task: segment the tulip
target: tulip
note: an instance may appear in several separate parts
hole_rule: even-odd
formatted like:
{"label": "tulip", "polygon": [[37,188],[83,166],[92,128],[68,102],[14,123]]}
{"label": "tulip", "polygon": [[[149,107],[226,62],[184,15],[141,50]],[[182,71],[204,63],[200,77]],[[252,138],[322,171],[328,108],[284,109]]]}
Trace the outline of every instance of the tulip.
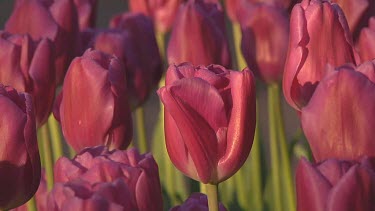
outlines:
{"label": "tulip", "polygon": [[69,144],[77,151],[90,146],[105,145],[112,149],[115,148],[126,148],[130,143],[132,136],[132,124],[130,112],[126,94],[126,85],[124,72],[122,63],[115,57],[103,53],[99,51],[88,49],[83,56],[74,59],[69,68],[65,78],[62,90],[57,116],[61,123],[62,131],[64,136]]}
{"label": "tulip", "polygon": [[231,67],[231,61],[228,40],[225,31],[225,26],[224,15],[219,3],[207,3],[202,0],[189,0],[180,7],[171,35],[167,50],[167,57],[170,64],[174,63],[178,64],[182,62],[190,62],[196,65],[200,65],[219,64],[226,67]]}
{"label": "tulip", "polygon": [[151,18],[154,22],[156,26],[156,30],[164,33],[169,31],[174,21],[179,7],[183,0],[161,0],[163,1],[157,0],[129,0],[129,7],[132,12],[139,12]]}
{"label": "tulip", "polygon": [[303,0],[302,3],[295,5],[292,11],[290,23],[290,34],[288,54],[285,66],[283,78],[283,90],[285,98],[290,105],[297,110],[299,110],[308,103],[317,85],[325,73],[325,68],[327,64],[334,66],[338,66],[347,63],[356,63],[356,54],[353,45],[349,29],[342,10],[335,4],[329,2],[318,0]]}
{"label": "tulip", "polygon": [[259,4],[254,6],[248,5],[244,10],[243,14],[245,14],[240,21],[242,30],[242,41],[241,46],[244,57],[250,69],[251,69],[263,80],[268,83],[281,82],[288,47],[289,31],[289,23],[288,14],[283,9],[265,4]]}
{"label": "tulip", "polygon": [[374,199],[375,195],[375,162],[374,158],[363,157],[360,161],[349,161],[334,159],[329,159],[317,164],[311,164],[304,158],[300,160],[296,172],[297,211],[301,211],[355,211],[353,210],[370,211],[375,210],[375,203]]}
{"label": "tulip", "polygon": [[73,210],[80,210],[84,207],[98,206],[97,210],[111,210],[109,207],[113,206],[123,208],[120,210],[162,210],[163,205],[158,171],[158,167],[151,154],[146,154],[140,155],[137,150],[133,149],[125,151],[117,150],[109,151],[105,146],[97,146],[99,147],[87,148],[80,152],[73,160],[63,157],[57,161],[54,170],[56,184],[48,199],[48,205],[49,211],[58,208],[58,211],[64,207],[69,207]]}
{"label": "tulip", "polygon": [[96,20],[97,0],[74,0],[74,3],[77,10],[79,27],[80,31],[84,31],[86,29],[95,27]]}
{"label": "tulip", "polygon": [[32,95],[33,99],[34,107],[36,114],[36,119],[38,127],[45,123],[51,111],[55,93],[55,74],[53,64],[54,59],[53,52],[53,45],[49,40],[44,38],[37,42],[33,42],[28,35],[12,35],[4,31],[0,31],[0,49],[2,49],[2,53],[0,53],[0,81],[2,84],[11,86],[20,91],[27,92]]}
{"label": "tulip", "polygon": [[368,28],[363,28],[360,33],[358,41],[357,46],[359,50],[359,54],[361,58],[362,61],[367,61],[371,60],[375,58],[375,16],[369,20]]}
{"label": "tulip", "polygon": [[93,43],[93,47],[106,53],[115,55],[124,62],[131,107],[134,108],[140,106],[146,100],[150,93],[158,84],[163,72],[162,67],[162,62],[155,36],[151,19],[141,14],[130,13],[126,13],[111,19],[111,26],[112,30],[103,31],[98,33],[95,37]]}
{"label": "tulip", "polygon": [[[207,196],[201,193],[194,193],[190,195],[190,197],[182,204],[177,206],[170,209],[170,211],[208,211],[208,203]],[[225,211],[227,210],[221,202],[219,205],[219,211]]]}
{"label": "tulip", "polygon": [[255,83],[251,71],[247,69],[241,72],[228,70],[218,65],[212,65],[207,67],[199,66],[195,67],[187,62],[176,66],[171,64],[166,75],[166,86],[158,90],[159,96],[165,107],[165,127],[166,145],[169,156],[174,165],[187,176],[203,183],[216,184],[225,180],[230,177],[241,167],[248,157],[253,142],[255,126]]}
{"label": "tulip", "polygon": [[61,83],[67,68],[71,60],[80,50],[77,12],[73,2],[73,0],[58,0],[52,1],[30,0],[17,0],[13,11],[5,25],[5,31],[15,34],[29,34],[34,41],[37,41],[43,38],[49,38],[55,45],[56,58],[55,63],[56,73],[55,75],[57,83]]}
{"label": "tulip", "polygon": [[41,175],[41,167],[36,134],[36,125],[31,96],[27,93],[19,92],[12,88],[0,84],[0,114],[1,112],[0,125],[1,142],[0,149],[0,210],[7,210],[19,206],[29,200],[34,194],[38,187]]}
{"label": "tulip", "polygon": [[356,68],[352,65],[346,65],[339,67],[335,70],[330,70],[317,87],[308,105],[301,110],[301,121],[303,130],[309,143],[314,157],[317,162],[330,158],[354,160],[359,158],[364,155],[371,156],[375,156],[375,146],[373,143],[373,127],[375,120],[371,114],[375,108],[375,59],[371,62],[367,62]]}

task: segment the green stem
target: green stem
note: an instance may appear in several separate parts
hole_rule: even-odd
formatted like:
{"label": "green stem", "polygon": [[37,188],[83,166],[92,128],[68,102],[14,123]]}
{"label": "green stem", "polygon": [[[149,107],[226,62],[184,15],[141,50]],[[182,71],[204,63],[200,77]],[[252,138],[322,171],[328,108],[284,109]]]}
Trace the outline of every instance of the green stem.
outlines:
{"label": "green stem", "polygon": [[44,153],[44,158],[45,168],[47,183],[47,189],[50,190],[52,189],[54,181],[53,174],[53,163],[52,152],[49,134],[48,124],[45,124],[40,128],[42,137],[42,141]]}
{"label": "green stem", "polygon": [[156,39],[160,54],[163,61],[167,60],[166,59],[166,53],[165,38],[165,34],[161,32],[157,32],[156,35]]}
{"label": "green stem", "polygon": [[200,192],[207,195],[206,185],[205,184],[200,182],[199,184],[200,186],[199,185],[200,189]]}
{"label": "green stem", "polygon": [[282,170],[283,186],[286,192],[287,193],[283,195],[286,197],[287,208],[292,211],[296,210],[295,203],[295,197],[293,179],[291,171],[291,163],[289,155],[288,144],[286,139],[283,116],[281,108],[282,108],[280,97],[279,85],[275,83],[274,88],[274,95],[275,105],[274,103],[275,109],[276,121],[278,129],[278,133],[280,146],[281,162]]}
{"label": "green stem", "polygon": [[207,198],[208,196],[208,203],[209,211],[218,211],[219,204],[218,197],[218,185],[212,184],[206,184]]}
{"label": "green stem", "polygon": [[274,206],[272,210],[282,210],[281,197],[280,186],[280,182],[279,177],[281,176],[280,174],[279,155],[278,148],[277,131],[278,133],[277,126],[277,121],[275,111],[275,84],[271,84],[267,86],[268,96],[268,103],[269,125],[270,145],[271,167],[271,176],[272,180],[273,196]]}
{"label": "green stem", "polygon": [[52,145],[54,162],[58,161],[56,160],[63,156],[63,149],[62,138],[60,128],[57,122],[54,118],[53,115],[50,115],[48,119],[48,123],[49,131],[51,135],[52,139],[51,141]]}
{"label": "green stem", "polygon": [[71,158],[73,158],[76,154],[75,150],[70,146],[68,144],[69,156]]}
{"label": "green stem", "polygon": [[35,199],[35,195],[27,202],[26,207],[27,205],[27,211],[37,211],[37,207]]}
{"label": "green stem", "polygon": [[241,31],[240,24],[238,23],[233,23],[232,27],[233,33],[234,45],[236,58],[237,60],[237,69],[241,70],[245,68],[247,65],[245,60],[242,54],[241,47],[242,32]]}
{"label": "green stem", "polygon": [[145,122],[144,113],[144,109],[143,107],[139,107],[135,110],[136,120],[137,139],[138,146],[141,153],[144,153],[148,151],[148,146],[146,136]]}

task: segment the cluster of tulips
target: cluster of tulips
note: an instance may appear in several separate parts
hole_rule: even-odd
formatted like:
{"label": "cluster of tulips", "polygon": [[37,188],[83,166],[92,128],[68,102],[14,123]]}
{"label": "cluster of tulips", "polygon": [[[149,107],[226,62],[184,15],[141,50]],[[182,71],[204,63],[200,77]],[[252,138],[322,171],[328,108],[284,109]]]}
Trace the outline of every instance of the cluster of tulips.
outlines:
{"label": "cluster of tulips", "polygon": [[[127,0],[129,11],[112,17],[106,29],[96,28],[97,0],[14,0],[13,10],[0,34],[0,210],[96,210],[100,211],[121,210],[158,211],[162,210],[183,211],[265,210],[284,211],[375,211],[375,140],[373,130],[375,118],[370,115],[375,109],[375,0],[369,0],[136,0]],[[281,93],[294,111],[302,129],[294,135],[286,134]],[[258,104],[256,95],[266,88],[268,119],[260,115],[262,104]],[[158,112],[147,115],[147,107],[151,107]],[[266,135],[259,125],[267,125]],[[157,93],[160,101],[150,98]]]}

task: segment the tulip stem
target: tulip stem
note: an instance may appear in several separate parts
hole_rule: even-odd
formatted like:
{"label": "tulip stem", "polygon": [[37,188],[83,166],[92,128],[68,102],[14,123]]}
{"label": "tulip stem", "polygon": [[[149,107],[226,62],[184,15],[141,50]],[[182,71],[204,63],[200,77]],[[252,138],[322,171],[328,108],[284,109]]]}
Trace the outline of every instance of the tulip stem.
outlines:
{"label": "tulip stem", "polygon": [[273,198],[274,206],[272,210],[282,210],[281,198],[280,185],[280,171],[278,146],[277,133],[277,123],[275,111],[275,96],[275,88],[277,88],[274,83],[267,86],[268,96],[268,103],[269,125],[270,144],[271,167],[271,174],[273,193]]}
{"label": "tulip stem", "polygon": [[166,49],[165,42],[165,33],[161,32],[157,32],[156,35],[156,39],[160,54],[163,61],[167,60],[166,59],[166,51],[165,47]]}
{"label": "tulip stem", "polygon": [[52,189],[54,181],[53,176],[53,163],[51,146],[49,134],[48,124],[45,124],[40,128],[41,132],[42,140],[44,155],[44,160],[46,175],[47,183],[47,187],[48,191]]}
{"label": "tulip stem", "polygon": [[27,205],[27,211],[37,211],[37,208],[35,199],[35,195],[27,202],[26,207]]}
{"label": "tulip stem", "polygon": [[284,196],[286,197],[286,202],[288,206],[288,210],[292,211],[296,210],[295,203],[295,197],[293,179],[291,172],[291,167],[289,153],[288,146],[285,133],[284,122],[281,108],[282,108],[280,96],[280,92],[279,85],[275,84],[274,92],[274,96],[275,104],[274,102],[275,109],[276,121],[278,128],[278,132],[280,148],[281,160],[283,184],[283,187],[286,193]]}
{"label": "tulip stem", "polygon": [[51,143],[52,143],[53,154],[54,162],[56,162],[59,157],[63,156],[63,147],[62,143],[61,132],[57,122],[54,118],[53,115],[50,115],[48,119],[48,124],[49,130],[52,137]]}
{"label": "tulip stem", "polygon": [[232,27],[233,35],[234,42],[235,54],[237,61],[237,69],[241,70],[245,68],[247,65],[245,60],[242,54],[241,47],[241,43],[242,35],[241,28],[239,23],[233,23]]}
{"label": "tulip stem", "polygon": [[218,211],[219,204],[218,199],[218,185],[216,184],[206,184],[206,190],[208,199],[208,203],[209,211]]}
{"label": "tulip stem", "polygon": [[69,152],[69,156],[70,158],[74,158],[74,157],[76,154],[75,150],[70,146],[68,146]]}
{"label": "tulip stem", "polygon": [[139,149],[141,153],[144,153],[148,151],[148,148],[146,136],[145,122],[144,113],[144,108],[142,107],[138,107],[135,111],[136,118],[137,134],[137,141]]}

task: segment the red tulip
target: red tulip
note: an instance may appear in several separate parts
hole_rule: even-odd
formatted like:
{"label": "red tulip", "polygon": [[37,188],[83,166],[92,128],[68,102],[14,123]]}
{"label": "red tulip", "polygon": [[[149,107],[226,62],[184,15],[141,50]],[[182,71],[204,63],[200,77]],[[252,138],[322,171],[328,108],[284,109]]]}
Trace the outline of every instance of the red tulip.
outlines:
{"label": "red tulip", "polygon": [[181,6],[174,25],[172,31],[167,51],[168,62],[178,64],[182,62],[190,62],[196,65],[220,64],[226,67],[231,67],[231,61],[228,41],[225,30],[225,24],[223,11],[218,3],[207,3],[202,0],[190,0]]}
{"label": "red tulip", "polygon": [[151,19],[141,14],[130,13],[126,13],[111,19],[111,26],[112,30],[102,31],[98,33],[94,39],[93,46],[96,49],[107,53],[116,55],[125,65],[125,69],[130,101],[132,108],[134,108],[145,102],[150,93],[158,84],[163,72],[162,67],[162,61],[157,44]]}
{"label": "red tulip", "polygon": [[247,69],[241,72],[228,70],[218,65],[213,65],[206,67],[201,66],[195,67],[187,62],[178,66],[172,65],[168,69],[166,77],[166,86],[158,90],[158,94],[165,107],[165,126],[166,146],[171,160],[178,169],[191,178],[206,183],[216,184],[229,178],[241,167],[248,157],[253,141],[255,125],[255,83],[251,71]]}
{"label": "red tulip", "polygon": [[48,208],[61,210],[65,207],[69,207],[73,210],[83,210],[80,208],[99,210],[110,210],[116,208],[123,210],[138,210],[142,211],[155,210],[162,210],[163,205],[158,171],[158,167],[151,154],[140,155],[137,150],[133,149],[125,151],[117,150],[109,151],[104,145],[92,148],[87,148],[80,152],[73,160],[63,157],[57,161],[54,170],[56,186],[52,190],[48,200]]}
{"label": "red tulip", "polygon": [[0,53],[0,83],[11,86],[17,89],[17,90],[27,92],[32,95],[36,114],[37,127],[41,126],[47,119],[51,111],[55,93],[55,74],[53,64],[54,60],[53,51],[53,45],[49,40],[44,38],[37,42],[33,42],[28,35],[12,35],[6,32],[0,31],[0,49],[2,49],[2,53]]}
{"label": "red tulip", "polygon": [[29,200],[34,194],[38,188],[41,174],[41,167],[37,141],[36,132],[36,126],[34,113],[31,96],[26,93],[18,92],[14,89],[0,84],[0,132],[1,136],[0,155],[0,210],[7,210],[19,206]]}
{"label": "red tulip", "polygon": [[73,0],[57,0],[53,1],[29,0],[17,0],[13,11],[5,25],[5,31],[6,31],[16,34],[29,34],[35,42],[43,38],[48,38],[55,44],[56,62],[55,60],[56,75],[55,73],[56,82],[61,83],[67,68],[70,62],[73,58],[80,50],[77,12],[73,2]]}
{"label": "red tulip", "polygon": [[156,26],[156,30],[164,33],[169,31],[174,21],[179,7],[183,0],[129,0],[129,7],[132,12],[139,12],[145,15],[151,17],[154,22]]}
{"label": "red tulip", "polygon": [[359,50],[359,54],[361,58],[362,61],[368,61],[374,59],[375,59],[375,16],[369,20],[368,28],[363,28],[361,31],[358,41],[357,46]]}
{"label": "red tulip", "polygon": [[295,6],[292,11],[290,23],[290,32],[289,49],[284,71],[283,82],[283,89],[284,95],[288,103],[297,110],[299,110],[308,103],[317,85],[325,73],[325,69],[326,65],[338,66],[347,63],[355,63],[356,54],[354,50],[352,40],[346,20],[342,11],[337,5],[326,1],[316,0],[305,0]]}
{"label": "red tulip", "polygon": [[69,144],[77,151],[90,146],[105,145],[112,149],[115,148],[126,148],[130,143],[132,136],[132,122],[126,94],[126,86],[125,77],[122,64],[117,58],[110,56],[99,51],[88,49],[84,55],[73,60],[66,75],[63,86],[60,106],[57,110],[60,112],[56,116],[60,119],[63,134]]}
{"label": "red tulip", "polygon": [[74,0],[75,7],[77,8],[78,20],[80,32],[88,28],[94,28],[95,26],[96,20],[97,0]]}
{"label": "red tulip", "polygon": [[296,172],[297,211],[352,211],[356,210],[367,211],[371,211],[375,210],[375,162],[374,158],[365,158],[360,161],[348,161],[333,159],[329,159],[317,164],[311,164],[305,159],[301,159],[298,165]]}
{"label": "red tulip", "polygon": [[251,69],[263,80],[268,83],[280,82],[282,78],[286,56],[288,48],[289,30],[289,23],[288,14],[281,8],[265,4],[249,5],[249,3],[246,7],[242,8],[243,14],[241,18],[242,37],[241,46],[243,55],[250,69]]}
{"label": "red tulip", "polygon": [[[190,197],[182,204],[177,206],[170,209],[170,211],[209,211],[208,204],[207,196],[201,193],[194,193],[190,195]],[[219,211],[225,211],[227,210],[221,202],[219,205]]]}
{"label": "red tulip", "polygon": [[319,162],[329,158],[345,159],[352,160],[359,159],[362,155],[375,156],[375,149],[373,132],[373,127],[375,120],[371,114],[375,108],[375,61],[362,64],[357,68],[347,65],[340,67],[335,71],[330,70],[317,87],[308,105],[302,109],[301,114],[302,127],[309,143],[315,160]]}

